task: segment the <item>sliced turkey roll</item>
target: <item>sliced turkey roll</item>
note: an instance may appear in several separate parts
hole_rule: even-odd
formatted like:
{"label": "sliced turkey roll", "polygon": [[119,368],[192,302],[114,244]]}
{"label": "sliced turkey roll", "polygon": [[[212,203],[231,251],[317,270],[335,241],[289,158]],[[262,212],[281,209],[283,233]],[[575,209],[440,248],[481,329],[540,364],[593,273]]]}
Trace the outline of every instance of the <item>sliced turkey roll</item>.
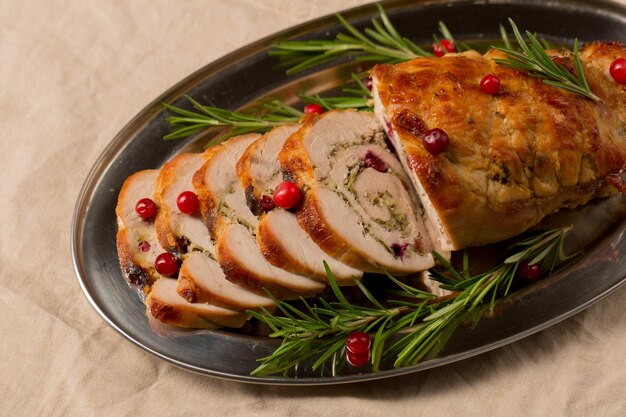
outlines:
{"label": "sliced turkey roll", "polygon": [[260,295],[249,289],[228,281],[215,258],[215,249],[208,232],[198,213],[189,215],[181,212],[177,205],[177,199],[180,193],[193,190],[192,178],[194,174],[211,154],[212,149],[202,154],[181,154],[168,161],[161,170],[157,179],[155,198],[159,206],[156,222],[159,239],[167,247],[189,253],[183,256],[183,262],[180,269],[177,286],[177,292],[189,302],[208,302],[217,306],[242,311],[250,309],[258,310],[261,306],[272,311],[274,305],[273,300],[265,295]]}
{"label": "sliced turkey roll", "polygon": [[228,280],[240,284],[269,289],[276,297],[284,299],[312,295],[325,288],[322,284],[306,277],[294,274],[270,264],[264,257],[257,244],[255,235],[258,219],[247,206],[244,191],[236,174],[236,163],[247,147],[260,135],[245,135],[230,139],[214,149],[212,155],[194,176],[193,182],[200,199],[202,214],[206,224],[216,242],[217,258]]}
{"label": "sliced turkey roll", "polygon": [[154,267],[154,262],[157,256],[164,251],[157,239],[153,220],[141,218],[135,211],[135,206],[138,201],[144,198],[153,198],[155,184],[159,170],[145,170],[135,173],[126,179],[119,193],[116,211],[118,222],[117,247],[120,266],[123,275],[128,282],[141,288],[147,286],[162,277]]}
{"label": "sliced turkey roll", "polygon": [[155,258],[164,251],[157,240],[154,219],[142,219],[135,211],[135,205],[141,198],[149,198],[153,196],[159,170],[145,170],[132,175],[124,182],[119,195],[116,210],[119,226],[117,238],[118,254],[123,275],[130,283],[139,287],[148,295],[146,300],[147,312],[162,322],[183,327],[212,328],[224,326],[231,327],[240,327],[249,316],[240,312],[222,308],[208,303],[190,303],[176,292],[176,280],[160,276],[154,266]]}
{"label": "sliced turkey roll", "polygon": [[323,262],[326,261],[339,284],[353,284],[353,277],[360,278],[363,272],[336,260],[323,251],[319,247],[299,224],[294,213],[276,207],[268,212],[264,211],[259,202],[264,198],[270,200],[275,188],[283,181],[278,155],[288,137],[298,129],[297,125],[277,127],[251,144],[246,150],[237,164],[237,173],[245,192],[246,200],[251,211],[259,216],[259,220],[256,231],[258,244],[264,256],[271,264],[296,274],[308,276],[322,282],[327,282],[327,277]]}
{"label": "sliced turkey roll", "polygon": [[287,139],[280,153],[279,157],[285,177],[294,179],[304,192],[304,202],[297,212],[298,221],[322,249],[335,258],[357,269],[378,272],[381,266],[396,274],[406,274],[427,269],[434,265],[429,238],[421,219],[421,209],[409,179],[396,158],[387,148],[383,131],[371,113],[349,110],[328,112],[318,117],[309,118],[301,128]]}
{"label": "sliced turkey roll", "polygon": [[177,198],[184,191],[194,191],[192,180],[193,174],[205,163],[206,153],[193,154],[188,152],[175,156],[162,167],[157,179],[155,194],[155,200],[159,206],[159,210],[156,220],[156,228],[159,241],[163,247],[180,252],[185,252],[199,249],[214,255],[214,246],[199,214],[189,215],[182,213],[177,207]]}
{"label": "sliced turkey roll", "polygon": [[160,321],[164,323],[181,327],[193,328],[214,329],[221,327],[239,328],[244,324],[249,317],[245,314],[238,311],[227,309],[206,303],[191,303],[179,296],[176,290],[176,281],[172,279],[164,278],[155,282],[149,295],[146,300],[147,312]]}
{"label": "sliced turkey roll", "polygon": [[[391,65],[377,65],[372,72],[375,111],[382,123],[386,124],[390,136],[418,191],[426,212],[443,245],[452,250],[501,241],[523,232],[557,210],[585,204],[592,198],[626,191],[626,142],[623,137],[626,120],[626,97],[623,86],[612,78],[608,70],[615,58],[626,56],[626,45],[620,42],[604,43],[587,43],[580,51],[581,65],[590,88],[600,100],[591,100],[552,86],[524,72],[497,65],[494,59],[507,57],[504,53],[492,49],[483,56],[472,50],[439,58],[422,58]],[[425,135],[434,128],[443,130],[450,141],[442,152],[429,153],[424,144]],[[483,93],[480,88],[481,78],[493,73],[500,81],[499,91],[493,95]],[[546,51],[555,61],[574,69],[572,54],[562,51]]]}
{"label": "sliced turkey roll", "polygon": [[191,252],[185,259],[180,269],[177,286],[178,293],[184,298],[191,302],[209,302],[214,305],[239,311],[254,310],[259,310],[261,307],[271,311],[275,308],[275,304],[271,298],[256,292],[227,280],[218,262],[205,254],[200,252]]}

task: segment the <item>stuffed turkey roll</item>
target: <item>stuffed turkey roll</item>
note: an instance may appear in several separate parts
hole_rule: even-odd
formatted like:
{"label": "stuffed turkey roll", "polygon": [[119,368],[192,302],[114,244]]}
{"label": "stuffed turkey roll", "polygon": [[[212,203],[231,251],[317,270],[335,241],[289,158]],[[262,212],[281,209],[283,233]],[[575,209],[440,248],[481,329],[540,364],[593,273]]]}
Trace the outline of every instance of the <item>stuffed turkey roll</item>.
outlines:
{"label": "stuffed turkey roll", "polygon": [[192,327],[210,329],[223,326],[232,327],[240,327],[249,318],[247,314],[207,303],[192,303],[180,296],[176,291],[176,280],[163,276],[156,271],[155,262],[158,255],[164,252],[156,236],[154,217],[160,207],[153,206],[150,210],[137,210],[138,202],[145,199],[152,199],[159,170],[145,170],[134,174],[127,178],[121,189],[116,207],[119,229],[117,237],[118,255],[122,272],[127,281],[143,290],[147,297],[145,301],[148,313],[161,322],[181,327]]}
{"label": "stuffed turkey roll", "polygon": [[324,288],[322,284],[305,276],[297,275],[273,265],[266,260],[257,244],[255,233],[258,220],[247,205],[244,191],[236,174],[236,163],[248,146],[261,136],[254,134],[249,134],[232,138],[211,150],[212,155],[194,175],[193,182],[199,197],[203,218],[216,244],[217,259],[222,268],[227,279],[237,284],[256,288],[259,293],[263,294],[263,288],[270,290],[277,298],[290,299],[316,294]]}
{"label": "stuffed turkey roll", "polygon": [[[603,44],[593,43],[585,46],[580,53],[583,69],[592,92],[601,99],[596,101],[553,87],[525,73],[497,65],[492,58],[505,58],[504,54],[493,50],[483,56],[474,51],[446,55],[441,58],[421,58],[393,65],[377,65],[372,72],[375,113],[383,123],[417,189],[426,213],[441,245],[449,250],[500,241],[518,234],[538,223],[543,217],[560,209],[584,204],[594,197],[607,195],[623,189],[623,173],[626,168],[625,101],[623,86],[615,82],[609,74],[610,63],[616,58],[626,56],[626,47],[620,43]],[[499,90],[492,95],[481,91],[480,81],[490,73],[500,80]],[[571,55],[549,51],[555,60],[573,68]]]}
{"label": "stuffed turkey roll", "polygon": [[262,307],[271,310],[275,307],[272,299],[243,286],[238,285],[227,280],[215,256],[215,249],[209,233],[200,216],[197,198],[195,194],[192,181],[194,174],[210,156],[214,150],[210,149],[201,154],[184,153],[176,156],[166,163],[161,170],[157,179],[155,197],[159,208],[156,220],[156,227],[159,239],[163,246],[181,253],[183,258],[177,282],[177,292],[189,302],[208,302],[217,306],[240,311],[257,310]]}
{"label": "stuffed turkey roll", "polygon": [[271,199],[275,189],[283,180],[278,155],[288,137],[298,129],[298,124],[275,128],[251,144],[246,150],[237,164],[237,173],[245,191],[247,203],[251,211],[259,217],[256,233],[259,246],[264,256],[271,264],[294,273],[311,277],[325,283],[328,278],[322,261],[327,261],[329,267],[338,283],[350,285],[354,283],[352,277],[359,278],[363,272],[336,260],[324,252],[300,226],[294,214],[276,206]]}
{"label": "stuffed turkey roll", "polygon": [[164,251],[157,238],[153,218],[144,219],[136,212],[136,206],[140,200],[153,198],[155,183],[160,170],[143,170],[132,175],[126,179],[119,193],[116,209],[118,225],[118,230],[116,242],[121,271],[127,282],[142,289],[146,287],[147,292],[151,284],[162,277],[156,270],[154,264],[156,257]]}
{"label": "stuffed turkey roll", "polygon": [[329,112],[317,117],[309,117],[303,126],[286,141],[279,156],[284,177],[297,183],[304,193],[304,200],[296,213],[298,221],[311,237],[324,251],[338,260],[360,270],[379,272],[382,267],[396,274],[407,274],[429,268],[434,265],[429,237],[421,219],[421,208],[410,181],[396,157],[389,150],[385,142],[385,134],[372,113],[347,110]]}

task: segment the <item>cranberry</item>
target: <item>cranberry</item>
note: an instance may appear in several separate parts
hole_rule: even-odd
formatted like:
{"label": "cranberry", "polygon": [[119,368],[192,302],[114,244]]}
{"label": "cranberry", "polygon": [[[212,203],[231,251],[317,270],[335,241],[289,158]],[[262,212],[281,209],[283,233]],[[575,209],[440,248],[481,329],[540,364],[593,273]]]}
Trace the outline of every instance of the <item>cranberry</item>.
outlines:
{"label": "cranberry", "polygon": [[370,91],[372,90],[373,86],[373,82],[371,78],[372,77],[368,78],[365,84],[366,88]]}
{"label": "cranberry", "polygon": [[491,95],[495,95],[499,91],[500,85],[500,81],[498,77],[494,74],[489,74],[482,78],[480,83],[480,87],[483,93]]}
{"label": "cranberry", "polygon": [[155,268],[159,274],[166,276],[172,276],[176,274],[179,269],[178,260],[173,254],[165,252],[158,255],[155,261]]}
{"label": "cranberry", "polygon": [[355,354],[348,351],[346,351],[346,358],[349,364],[353,366],[361,366],[366,365],[370,358],[370,352],[369,350],[367,351],[359,354]]}
{"label": "cranberry", "polygon": [[309,104],[304,107],[304,113],[307,114],[322,114],[324,111],[323,107],[318,104],[312,103],[314,104]]}
{"label": "cranberry", "polygon": [[346,348],[350,353],[357,354],[362,354],[368,352],[370,348],[371,344],[371,340],[369,335],[364,332],[359,331],[349,334],[346,338]]}
{"label": "cranberry", "polygon": [[260,205],[263,210],[267,212],[268,212],[272,210],[276,207],[276,205],[270,196],[266,195],[265,195],[261,198],[260,203]]}
{"label": "cranberry", "polygon": [[[444,56],[446,52],[456,52],[456,47],[453,41],[447,39],[443,39],[438,42],[436,42],[432,44],[432,48],[434,53],[437,57],[442,57]],[[442,47],[446,50],[445,51],[440,47],[444,46]]]}
{"label": "cranberry", "polygon": [[365,167],[372,168],[380,172],[387,172],[388,168],[387,164],[379,157],[371,151],[367,151],[366,156],[365,154],[364,161]]}
{"label": "cranberry", "polygon": [[525,261],[520,264],[518,273],[520,277],[530,281],[534,281],[538,280],[541,276],[541,268],[539,264],[529,265],[529,261]]}
{"label": "cranberry", "polygon": [[273,202],[279,207],[286,209],[290,209],[296,207],[299,203],[302,198],[302,193],[298,186],[292,182],[288,181],[283,181],[275,190],[273,196]]}
{"label": "cranberry", "polygon": [[390,122],[389,121],[385,119],[385,122],[386,132],[389,138],[392,138],[393,134],[393,128]]}
{"label": "cranberry", "polygon": [[177,198],[177,205],[179,209],[182,213],[190,215],[196,212],[198,208],[199,204],[198,196],[194,192],[190,191],[181,192]]}
{"label": "cranberry", "polygon": [[157,209],[156,203],[152,200],[148,198],[143,198],[136,203],[135,210],[138,215],[145,219],[153,218],[156,213]]}
{"label": "cranberry", "polygon": [[397,244],[399,243],[393,243],[391,246],[392,251],[393,249],[394,255],[395,257],[399,257],[402,258],[409,244],[407,243]]}
{"label": "cranberry", "polygon": [[145,241],[141,241],[138,245],[138,249],[142,252],[147,252],[150,250],[151,246],[149,242]]}
{"label": "cranberry", "polygon": [[446,150],[449,144],[449,139],[446,133],[442,129],[436,128],[427,131],[423,139],[424,146],[428,152],[434,155],[438,155]]}
{"label": "cranberry", "polygon": [[626,84],[626,58],[617,58],[611,63],[610,68],[610,74],[615,81],[620,84]]}

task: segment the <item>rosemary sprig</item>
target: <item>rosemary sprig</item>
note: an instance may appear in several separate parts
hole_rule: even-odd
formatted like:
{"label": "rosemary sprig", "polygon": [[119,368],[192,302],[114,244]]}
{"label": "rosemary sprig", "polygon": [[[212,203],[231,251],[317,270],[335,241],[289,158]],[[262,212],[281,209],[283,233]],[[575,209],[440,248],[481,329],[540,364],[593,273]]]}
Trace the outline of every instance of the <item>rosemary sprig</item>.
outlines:
{"label": "rosemary sprig", "polygon": [[469,272],[469,261],[467,253],[463,254],[463,271],[458,271],[447,261],[439,255],[435,255],[446,271],[430,270],[432,277],[441,282],[441,286],[453,292],[449,296],[439,298],[414,288],[385,272],[385,276],[398,288],[391,293],[403,298],[387,300],[383,303],[376,299],[361,281],[354,280],[371,304],[366,306],[350,303],[340,289],[332,273],[326,264],[328,280],[336,301],[327,301],[321,297],[314,306],[302,299],[304,309],[299,309],[286,302],[275,300],[282,315],[274,315],[265,310],[261,313],[250,311],[251,315],[267,324],[272,330],[270,337],[283,339],[281,345],[270,355],[260,359],[261,365],[253,371],[252,375],[267,375],[284,373],[309,359],[316,358],[311,368],[315,370],[330,360],[336,361],[344,347],[346,336],[355,331],[366,331],[372,338],[372,369],[377,372],[384,357],[394,356],[394,367],[412,365],[422,360],[435,357],[445,345],[460,323],[470,320],[477,322],[484,311],[492,311],[496,302],[509,294],[520,264],[527,261],[530,265],[540,264],[544,273],[550,273],[554,268],[567,259],[562,250],[564,238],[571,228],[567,227],[531,234],[509,248],[512,252],[501,264],[486,272],[472,276]]}
{"label": "rosemary sprig", "polygon": [[528,42],[523,37],[512,19],[509,19],[513,31],[521,51],[514,50],[509,47],[502,47],[494,46],[493,48],[508,55],[507,59],[493,59],[498,65],[523,71],[534,77],[542,78],[544,83],[597,101],[599,98],[591,92],[584,74],[578,51],[578,39],[574,40],[572,55],[576,74],[572,74],[566,67],[552,59],[536,36],[529,31],[525,32]]}
{"label": "rosemary sprig", "polygon": [[168,134],[164,136],[165,140],[177,139],[186,137],[202,131],[210,127],[224,126],[233,128],[229,132],[213,139],[207,146],[212,146],[232,136],[255,132],[261,133],[266,132],[277,126],[297,122],[304,115],[301,111],[280,101],[276,100],[263,104],[264,114],[260,116],[251,115],[240,112],[226,110],[210,106],[202,105],[188,95],[186,98],[193,106],[196,111],[187,110],[167,103],[163,103],[164,108],[175,114],[165,118],[173,130]]}
{"label": "rosemary sprig", "polygon": [[340,109],[355,109],[369,111],[373,111],[373,99],[370,91],[356,74],[352,73],[351,77],[356,86],[352,87],[347,87],[342,90],[346,95],[337,97],[322,97],[318,94],[312,95],[299,95],[300,99],[307,104],[312,103],[318,104],[327,110]]}
{"label": "rosemary sprig", "polygon": [[[233,127],[230,131],[211,140],[207,147],[215,145],[230,137],[247,133],[264,133],[277,126],[293,123],[297,123],[304,114],[302,111],[279,100],[273,100],[262,104],[260,113],[255,115],[203,105],[190,97],[186,97],[196,111],[187,110],[167,103],[163,103],[164,108],[174,114],[165,118],[173,131],[163,137],[167,140],[184,138],[212,127]],[[313,95],[299,94],[300,100],[306,104],[317,103],[327,110],[352,108],[362,110],[372,110],[373,105],[371,93],[356,74],[352,74],[352,80],[355,84],[343,89],[345,95],[332,97],[322,97],[318,94]]]}
{"label": "rosemary sprig", "polygon": [[334,40],[281,41],[268,54],[280,57],[284,65],[288,67],[287,71],[288,75],[320,65],[338,58],[349,56],[358,61],[366,62],[389,63],[404,61],[419,57],[431,56],[432,54],[424,50],[407,38],[400,35],[392,24],[381,5],[377,4],[379,17],[371,20],[372,28],[365,28],[363,32],[359,31],[339,14],[335,15],[349,34],[339,33]]}

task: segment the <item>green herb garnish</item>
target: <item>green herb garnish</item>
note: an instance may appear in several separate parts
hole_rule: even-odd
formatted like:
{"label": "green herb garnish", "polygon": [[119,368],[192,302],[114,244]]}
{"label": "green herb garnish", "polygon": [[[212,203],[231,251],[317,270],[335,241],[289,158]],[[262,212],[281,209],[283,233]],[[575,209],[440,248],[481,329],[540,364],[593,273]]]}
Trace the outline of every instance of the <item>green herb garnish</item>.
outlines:
{"label": "green herb garnish", "polygon": [[578,51],[578,38],[574,40],[572,55],[576,74],[572,74],[566,67],[552,59],[545,50],[542,44],[535,35],[528,31],[525,32],[528,42],[523,37],[512,19],[509,19],[513,31],[521,51],[514,50],[510,46],[498,47],[492,47],[508,55],[507,59],[493,59],[498,65],[523,71],[534,77],[542,78],[543,82],[551,86],[577,94],[595,100],[600,100],[597,96],[591,92],[584,74]]}
{"label": "green herb garnish", "polygon": [[267,324],[272,330],[270,337],[282,339],[281,345],[270,355],[260,359],[261,365],[253,371],[251,375],[268,375],[285,373],[309,359],[316,358],[311,368],[315,370],[330,360],[336,361],[344,347],[347,335],[356,331],[367,332],[372,339],[372,370],[379,371],[382,358],[393,357],[395,367],[413,365],[424,359],[434,358],[442,349],[459,324],[465,321],[477,321],[483,312],[491,312],[497,301],[509,294],[521,263],[539,264],[544,273],[549,273],[568,258],[563,254],[563,240],[571,228],[567,227],[532,234],[509,248],[513,252],[500,264],[485,273],[470,275],[468,254],[464,252],[463,271],[458,271],[447,261],[436,253],[437,259],[445,269],[443,273],[435,269],[430,271],[433,278],[441,282],[441,287],[453,291],[451,295],[439,298],[408,285],[385,272],[386,278],[398,288],[388,291],[403,299],[390,299],[383,303],[376,299],[361,281],[354,280],[369,302],[368,306],[356,305],[349,302],[337,284],[332,273],[326,264],[328,280],[337,301],[329,301],[321,298],[313,306],[303,299],[304,309],[299,309],[287,302],[275,300],[282,315],[274,315],[265,310],[261,313],[252,311],[247,312]]}
{"label": "green herb garnish", "polygon": [[432,56],[432,54],[424,50],[407,38],[401,36],[392,24],[381,5],[377,4],[379,16],[371,20],[372,28],[365,28],[362,33],[349,23],[339,13],[336,16],[349,34],[339,33],[334,40],[281,41],[268,54],[280,57],[286,67],[288,75],[332,61],[338,58],[349,56],[358,61],[381,63],[391,63],[404,61],[419,57]]}

